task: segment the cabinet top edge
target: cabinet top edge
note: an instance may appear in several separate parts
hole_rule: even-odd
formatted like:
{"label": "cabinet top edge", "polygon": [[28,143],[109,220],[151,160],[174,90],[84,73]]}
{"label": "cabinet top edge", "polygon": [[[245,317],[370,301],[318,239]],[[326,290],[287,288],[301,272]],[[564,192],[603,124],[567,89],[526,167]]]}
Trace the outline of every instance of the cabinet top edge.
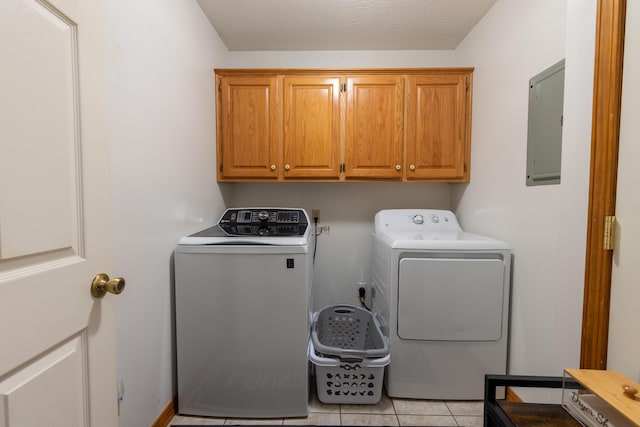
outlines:
{"label": "cabinet top edge", "polygon": [[358,74],[396,74],[400,75],[421,74],[427,73],[432,74],[468,74],[473,73],[475,67],[436,67],[432,68],[214,68],[215,75],[279,75],[284,74],[288,75],[323,74],[341,75]]}

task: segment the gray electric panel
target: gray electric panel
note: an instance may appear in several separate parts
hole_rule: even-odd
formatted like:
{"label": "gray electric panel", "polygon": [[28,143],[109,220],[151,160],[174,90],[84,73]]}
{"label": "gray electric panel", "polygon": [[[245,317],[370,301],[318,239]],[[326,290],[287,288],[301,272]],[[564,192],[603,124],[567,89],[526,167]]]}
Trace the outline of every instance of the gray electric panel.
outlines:
{"label": "gray electric panel", "polygon": [[529,84],[529,97],[526,186],[559,184],[561,176],[561,156],[562,138],[565,60],[559,62],[530,79]]}

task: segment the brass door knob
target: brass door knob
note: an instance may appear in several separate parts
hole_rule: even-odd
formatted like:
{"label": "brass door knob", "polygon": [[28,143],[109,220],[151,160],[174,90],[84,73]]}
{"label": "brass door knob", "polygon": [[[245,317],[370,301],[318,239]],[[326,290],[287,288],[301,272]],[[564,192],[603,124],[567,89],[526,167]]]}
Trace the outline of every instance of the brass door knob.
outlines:
{"label": "brass door knob", "polygon": [[108,275],[104,273],[100,273],[94,277],[91,286],[91,292],[94,297],[98,298],[102,298],[108,292],[116,295],[122,293],[125,287],[125,280],[122,278],[118,278],[110,279]]}
{"label": "brass door knob", "polygon": [[398,172],[399,171],[401,170],[401,164],[400,166],[399,164],[395,166],[395,168]]}
{"label": "brass door knob", "polygon": [[287,171],[291,169],[289,168],[291,168],[289,164],[285,164],[285,165],[284,167],[286,171],[287,169]]}
{"label": "brass door knob", "polygon": [[411,164],[413,165],[410,165],[410,170],[413,171],[416,169],[415,165]]}
{"label": "brass door knob", "polygon": [[276,165],[274,164],[272,164],[270,168],[272,170],[270,171],[275,171],[276,169]]}

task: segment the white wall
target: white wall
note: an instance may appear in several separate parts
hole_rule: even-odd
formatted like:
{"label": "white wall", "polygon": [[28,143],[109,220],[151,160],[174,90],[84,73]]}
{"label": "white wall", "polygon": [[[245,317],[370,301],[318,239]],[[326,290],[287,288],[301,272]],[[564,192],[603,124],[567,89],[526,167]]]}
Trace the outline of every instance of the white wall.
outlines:
{"label": "white wall", "polygon": [[637,143],[640,138],[640,126],[638,119],[640,112],[640,101],[637,96],[640,91],[640,59],[637,54],[640,49],[640,2],[628,2],[627,13],[621,122],[618,173],[618,187],[616,197],[616,243],[613,260],[609,341],[607,368],[620,371],[637,382],[640,381],[640,338],[636,327],[637,307],[640,297],[640,289],[638,285],[640,250],[638,243],[640,239],[640,202],[637,196],[637,187],[640,180],[640,171],[637,166],[637,161],[640,157],[640,147]]}
{"label": "white wall", "polygon": [[452,66],[454,58],[454,51],[408,51],[292,51],[228,52],[224,68],[387,68],[410,67],[445,67]]}
{"label": "white wall", "polygon": [[179,237],[211,223],[223,209],[222,195],[215,179],[215,108],[212,70],[226,51],[195,1],[169,0],[107,1],[110,62],[109,102],[113,200],[113,224],[114,270],[111,274],[126,278],[126,291],[117,298],[117,360],[119,377],[124,383],[125,391],[119,425],[125,427],[150,426],[174,396],[171,268],[172,252]]}
{"label": "white wall", "polygon": [[[464,229],[506,240],[511,245],[514,257],[513,271],[510,358],[510,374],[561,375],[563,368],[579,366],[588,187],[595,11],[595,0],[553,0],[518,2],[500,0],[455,50],[456,63],[475,65],[472,139],[471,182],[467,185],[456,185],[452,193],[452,201]],[[528,80],[564,57],[566,61],[561,185],[525,187],[528,99]]]}

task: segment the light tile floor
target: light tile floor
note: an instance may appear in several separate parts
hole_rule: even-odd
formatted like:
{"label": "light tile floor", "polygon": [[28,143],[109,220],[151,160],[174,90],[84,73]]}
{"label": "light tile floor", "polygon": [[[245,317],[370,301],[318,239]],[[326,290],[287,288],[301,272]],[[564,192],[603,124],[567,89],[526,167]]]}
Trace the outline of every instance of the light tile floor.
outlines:
{"label": "light tile floor", "polygon": [[169,425],[183,425],[187,424],[204,425],[308,425],[339,426],[343,425],[356,426],[454,426],[481,427],[483,423],[483,401],[453,401],[421,400],[390,398],[384,394],[380,402],[374,405],[323,404],[312,392],[308,409],[309,414],[306,418],[264,419],[235,419],[195,417],[176,415]]}

